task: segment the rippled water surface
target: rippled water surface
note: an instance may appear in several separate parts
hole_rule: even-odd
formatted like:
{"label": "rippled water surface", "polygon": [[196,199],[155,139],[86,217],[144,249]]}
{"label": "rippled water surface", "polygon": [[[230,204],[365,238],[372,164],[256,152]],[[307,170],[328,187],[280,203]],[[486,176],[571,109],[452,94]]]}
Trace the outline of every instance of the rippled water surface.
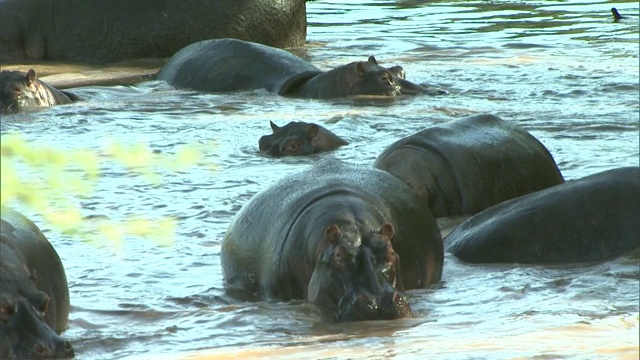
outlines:
{"label": "rippled water surface", "polygon": [[[471,114],[489,112],[527,129],[547,146],[568,180],[612,168],[639,164],[639,33],[637,1],[339,1],[308,2],[308,46],[294,51],[323,69],[374,56],[384,65],[403,64],[409,80],[441,86],[450,92],[448,96],[403,98],[390,101],[345,100],[328,101],[289,99],[258,91],[219,95],[174,90],[161,82],[147,82],[137,86],[89,87],[73,89],[88,101],[2,118],[2,137],[17,131],[36,146],[103,151],[108,141],[130,144],[147,143],[159,154],[174,154],[180,146],[192,144],[205,150],[200,165],[176,172],[164,170],[161,183],[152,183],[114,163],[105,161],[96,191],[90,198],[69,194],[69,199],[81,206],[84,216],[122,220],[141,213],[151,218],[171,216],[179,220],[174,246],[164,247],[134,237],[126,240],[120,252],[106,243],[98,246],[81,242],[71,234],[62,234],[43,226],[66,266],[72,305],[69,328],[64,335],[73,342],[78,359],[206,358],[215,356],[317,358],[533,358],[638,358],[639,268],[638,255],[599,264],[563,266],[466,265],[447,255],[441,288],[408,292],[416,317],[410,320],[343,324],[323,324],[314,309],[302,303],[242,303],[227,296],[223,291],[219,252],[223,235],[234,214],[258,191],[287,174],[301,170],[329,155],[356,164],[370,164],[389,143],[426,127]],[[270,132],[268,120],[282,125],[294,119],[319,123],[350,141],[350,145],[330,154],[306,158],[270,159],[257,154],[257,138]],[[610,9],[614,5],[626,18],[613,23]],[[39,214],[25,213],[41,224]]]}

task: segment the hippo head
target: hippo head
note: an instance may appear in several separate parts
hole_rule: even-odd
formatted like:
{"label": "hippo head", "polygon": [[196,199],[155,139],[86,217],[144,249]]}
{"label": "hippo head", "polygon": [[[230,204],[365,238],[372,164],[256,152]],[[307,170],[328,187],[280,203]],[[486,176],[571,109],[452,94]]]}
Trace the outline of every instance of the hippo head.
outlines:
{"label": "hippo head", "polygon": [[17,71],[4,71],[0,72],[0,113],[9,113],[16,112],[25,107],[38,106],[42,102],[37,97],[38,93],[36,79],[36,72],[31,68],[26,75]]}
{"label": "hippo head", "polygon": [[387,96],[412,95],[423,93],[428,93],[427,89],[419,85],[413,83],[405,79],[405,70],[400,66],[395,66],[388,68],[380,66],[374,57],[370,56],[366,62],[357,62],[347,65],[351,68],[352,74],[350,78],[352,84],[349,95],[383,95]]}
{"label": "hippo head", "polygon": [[324,309],[334,312],[336,321],[383,320],[411,317],[412,313],[408,302],[402,293],[402,283],[399,277],[399,259],[390,242],[395,230],[391,224],[385,223],[380,230],[361,234],[355,227],[332,225],[325,230],[324,237],[328,245],[318,256],[317,263],[310,280],[307,297],[308,301]]}
{"label": "hippo head", "polygon": [[262,136],[259,141],[259,148],[261,152],[274,157],[289,156],[300,156],[307,155],[317,152],[313,144],[313,139],[319,134],[319,126],[315,124],[311,124],[303,122],[291,122],[281,128],[272,122],[269,123],[274,134]]}
{"label": "hippo head", "polygon": [[332,150],[342,145],[348,144],[347,142],[323,127],[312,123],[300,122],[291,122],[281,128],[271,121],[270,123],[273,133],[269,135],[262,136],[259,141],[259,148],[262,153],[275,157],[288,156],[302,156],[320,152]]}
{"label": "hippo head", "polygon": [[15,260],[9,247],[0,242],[0,251],[4,253],[0,267],[0,359],[53,359],[74,358],[74,351],[70,343],[61,339],[45,320],[51,299],[45,292],[37,289],[35,276],[30,275],[25,266]]}

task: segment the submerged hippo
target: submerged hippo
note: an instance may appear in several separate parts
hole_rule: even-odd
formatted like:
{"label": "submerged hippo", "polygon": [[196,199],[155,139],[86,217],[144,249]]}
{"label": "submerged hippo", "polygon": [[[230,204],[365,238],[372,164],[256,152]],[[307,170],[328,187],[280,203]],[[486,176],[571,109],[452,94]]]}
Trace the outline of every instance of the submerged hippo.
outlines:
{"label": "submerged hippo", "polygon": [[502,201],[562,183],[564,180],[551,154],[539,141],[525,130],[510,124],[493,115],[477,115],[431,127],[393,143],[382,152],[376,160],[374,166],[389,172],[413,188],[429,206],[436,217],[445,217],[457,215],[472,215],[486,208]]}
{"label": "submerged hippo", "polygon": [[2,207],[0,227],[0,359],[19,359],[71,358],[75,355],[71,344],[61,339],[58,334],[66,329],[70,307],[68,286],[63,266],[56,252],[36,225],[18,212]]}
{"label": "submerged hippo", "polygon": [[284,50],[250,42],[233,39],[218,39],[198,42],[181,49],[167,62],[159,72],[157,78],[163,80],[176,87],[208,92],[218,92],[263,89],[285,96],[305,98],[335,98],[353,95],[382,95],[386,96],[411,95],[422,93],[434,94],[443,93],[439,90],[421,86],[405,80],[405,73],[401,66],[386,68],[379,65],[373,56],[366,61],[353,62],[326,72],[322,71],[304,60]]}
{"label": "submerged hippo", "polygon": [[274,157],[291,156],[299,156],[308,155],[321,152],[333,150],[341,146],[349,143],[325,128],[316,124],[303,122],[291,122],[282,127],[270,122],[273,134],[262,136],[259,140],[259,150],[263,153]]}
{"label": "submerged hippo", "polygon": [[59,90],[37,79],[36,70],[30,69],[26,74],[18,71],[0,71],[0,113],[6,113],[17,112],[30,107],[44,107],[62,104],[67,104],[81,99],[77,96],[69,92]]}
{"label": "submerged hippo", "polygon": [[264,298],[275,300],[305,299],[323,309],[337,321],[404,318],[411,315],[411,310],[402,290],[422,288],[440,281],[443,263],[443,247],[441,235],[431,212],[406,185],[387,173],[372,168],[350,166],[334,159],[328,159],[308,170],[288,176],[254,196],[237,214],[225,234],[222,246],[221,261],[225,285],[228,290],[243,289]]}
{"label": "submerged hippo", "polygon": [[465,221],[445,238],[446,249],[465,262],[480,263],[570,263],[609,260],[640,248],[640,167],[625,167],[599,173],[507,201],[489,208]]}

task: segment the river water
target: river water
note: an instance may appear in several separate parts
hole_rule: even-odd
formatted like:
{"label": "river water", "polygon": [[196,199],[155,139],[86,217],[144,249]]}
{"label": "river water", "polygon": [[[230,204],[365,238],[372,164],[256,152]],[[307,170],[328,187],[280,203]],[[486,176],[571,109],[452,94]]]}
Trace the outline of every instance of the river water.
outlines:
{"label": "river water", "polygon": [[[67,150],[88,149],[101,154],[110,141],[125,144],[147,143],[157,154],[172,155],[184,144],[201,149],[204,155],[197,165],[178,171],[162,170],[160,184],[129,172],[116,162],[103,161],[96,189],[90,196],[68,195],[85,217],[124,220],[140,214],[152,219],[170,216],[178,220],[173,246],[163,246],[135,237],[126,238],[120,250],[106,240],[97,245],[80,241],[74,233],[62,233],[43,223],[41,215],[16,205],[42,227],[62,258],[69,280],[72,307],[66,336],[74,345],[78,359],[207,359],[220,357],[317,359],[322,358],[411,358],[482,359],[501,358],[638,359],[640,262],[638,254],[603,263],[560,266],[468,265],[446,255],[442,287],[407,292],[416,316],[409,320],[339,324],[323,323],[314,309],[302,303],[237,302],[223,291],[219,252],[223,235],[234,214],[258,191],[287,174],[298,171],[329,155],[355,164],[370,164],[387,145],[428,126],[475,113],[493,113],[528,130],[551,151],[566,179],[574,179],[608,169],[639,164],[639,6],[637,1],[372,1],[341,0],[308,2],[308,44],[295,52],[324,70],[373,55],[384,65],[403,64],[409,80],[444,87],[451,94],[437,97],[419,96],[388,101],[351,99],[330,101],[289,99],[259,91],[228,94],[204,94],[175,90],[162,83],[152,81],[133,86],[87,87],[72,89],[88,101],[2,118],[2,137],[16,131],[34,145]],[[319,123],[351,142],[334,153],[306,158],[271,159],[257,154],[258,138],[270,132],[269,121],[282,125],[295,120]],[[610,7],[616,6],[625,19],[613,23]],[[82,174],[70,171],[70,179]]]}

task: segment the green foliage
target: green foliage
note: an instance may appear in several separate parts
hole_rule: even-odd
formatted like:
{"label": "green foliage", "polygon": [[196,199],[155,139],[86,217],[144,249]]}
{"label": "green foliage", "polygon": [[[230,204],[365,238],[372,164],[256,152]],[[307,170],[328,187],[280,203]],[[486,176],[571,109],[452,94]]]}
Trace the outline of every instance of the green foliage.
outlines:
{"label": "green foliage", "polygon": [[106,161],[114,161],[121,164],[129,171],[137,174],[150,183],[159,183],[162,179],[160,171],[179,171],[196,164],[201,157],[201,153],[193,147],[180,148],[175,155],[169,156],[154,153],[149,147],[143,144],[128,146],[117,144],[108,145],[104,152],[96,153],[86,150],[58,150],[47,147],[38,147],[24,140],[18,134],[3,135],[0,147],[1,159],[0,204],[7,207],[16,202],[40,214],[56,231],[76,235],[86,241],[92,242],[107,238],[115,248],[120,249],[124,236],[137,236],[149,239],[161,245],[171,245],[175,237],[176,220],[172,218],[149,219],[144,216],[137,216],[124,221],[114,221],[103,219],[88,219],[82,215],[79,205],[73,199],[91,197],[101,179],[100,173],[101,165]]}

